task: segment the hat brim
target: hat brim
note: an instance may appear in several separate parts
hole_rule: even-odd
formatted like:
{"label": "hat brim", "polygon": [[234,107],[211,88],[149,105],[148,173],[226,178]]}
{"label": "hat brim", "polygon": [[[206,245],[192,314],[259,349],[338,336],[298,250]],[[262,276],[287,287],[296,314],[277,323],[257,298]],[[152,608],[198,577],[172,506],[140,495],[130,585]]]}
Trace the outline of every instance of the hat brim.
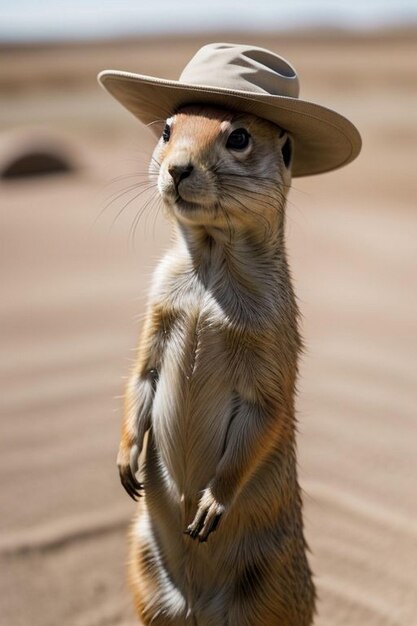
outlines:
{"label": "hat brim", "polygon": [[361,148],[361,138],[355,126],[343,116],[323,106],[295,98],[233,90],[202,85],[197,85],[115,70],[104,70],[98,76],[98,81],[109,93],[142,122],[159,133],[166,119],[182,106],[190,104],[210,104],[254,114],[276,124],[291,134],[294,144],[292,175],[298,177],[322,173],[339,168],[349,163],[357,157]]}

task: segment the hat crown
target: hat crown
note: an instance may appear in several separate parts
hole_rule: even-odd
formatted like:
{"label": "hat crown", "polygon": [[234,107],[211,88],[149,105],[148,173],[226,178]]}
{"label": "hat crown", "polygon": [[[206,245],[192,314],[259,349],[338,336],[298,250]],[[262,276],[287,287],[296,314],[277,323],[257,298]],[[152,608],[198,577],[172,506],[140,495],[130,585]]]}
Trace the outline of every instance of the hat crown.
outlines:
{"label": "hat crown", "polygon": [[180,77],[180,81],[190,84],[207,86],[232,90],[244,91],[259,94],[264,94],[298,98],[299,94],[299,83],[296,71],[285,59],[263,48],[237,44],[216,43],[206,45],[199,50],[185,67]]}

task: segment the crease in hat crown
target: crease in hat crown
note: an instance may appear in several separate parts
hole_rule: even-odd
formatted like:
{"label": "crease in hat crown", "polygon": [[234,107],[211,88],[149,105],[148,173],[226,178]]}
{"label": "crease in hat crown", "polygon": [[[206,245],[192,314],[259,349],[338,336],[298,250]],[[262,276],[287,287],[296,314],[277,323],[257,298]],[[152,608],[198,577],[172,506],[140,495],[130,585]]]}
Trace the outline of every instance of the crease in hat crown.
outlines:
{"label": "crease in hat crown", "polygon": [[236,44],[224,44],[220,43],[203,46],[186,65],[179,78],[179,82],[216,88],[230,89],[261,94],[276,95],[295,98],[299,97],[299,81],[295,69],[283,58],[267,50],[258,47]]}
{"label": "crease in hat crown", "polygon": [[159,133],[161,120],[171,116],[183,106],[193,104],[217,106],[256,115],[272,122],[289,133],[293,143],[292,177],[319,174],[339,168],[353,161],[361,151],[361,137],[355,126],[344,116],[325,106],[299,98],[299,80],[294,67],[279,55],[262,48],[243,44],[211,43],[200,48],[184,68],[178,80],[168,79],[118,70],[107,70],[100,72],[98,79],[100,84],[141,122],[149,126],[155,133]]}

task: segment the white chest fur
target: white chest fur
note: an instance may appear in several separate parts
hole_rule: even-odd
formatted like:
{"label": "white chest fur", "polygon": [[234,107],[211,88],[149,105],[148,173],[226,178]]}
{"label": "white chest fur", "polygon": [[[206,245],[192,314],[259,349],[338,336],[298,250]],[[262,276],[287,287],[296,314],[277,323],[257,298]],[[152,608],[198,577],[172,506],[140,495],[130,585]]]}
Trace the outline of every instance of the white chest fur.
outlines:
{"label": "white chest fur", "polygon": [[190,496],[199,492],[213,474],[224,448],[227,429],[232,414],[233,394],[233,385],[228,366],[227,339],[227,324],[217,304],[208,292],[198,292],[194,288],[194,297],[189,292],[184,299],[188,306],[175,309],[174,319],[167,334],[152,411],[152,422],[155,441],[161,460],[180,492]]}

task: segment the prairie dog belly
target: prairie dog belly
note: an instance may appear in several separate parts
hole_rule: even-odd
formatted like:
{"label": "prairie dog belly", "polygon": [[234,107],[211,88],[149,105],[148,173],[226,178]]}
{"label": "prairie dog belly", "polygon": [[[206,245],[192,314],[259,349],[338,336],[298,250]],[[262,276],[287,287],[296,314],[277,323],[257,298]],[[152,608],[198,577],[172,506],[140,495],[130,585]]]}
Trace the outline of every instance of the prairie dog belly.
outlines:
{"label": "prairie dog belly", "polygon": [[233,408],[233,391],[230,384],[224,336],[224,330],[208,308],[200,310],[196,309],[190,312],[180,312],[172,326],[166,343],[153,404],[152,422],[155,444],[160,460],[180,493],[190,498],[198,498],[200,491],[205,488],[213,476],[224,449],[226,435]]}

